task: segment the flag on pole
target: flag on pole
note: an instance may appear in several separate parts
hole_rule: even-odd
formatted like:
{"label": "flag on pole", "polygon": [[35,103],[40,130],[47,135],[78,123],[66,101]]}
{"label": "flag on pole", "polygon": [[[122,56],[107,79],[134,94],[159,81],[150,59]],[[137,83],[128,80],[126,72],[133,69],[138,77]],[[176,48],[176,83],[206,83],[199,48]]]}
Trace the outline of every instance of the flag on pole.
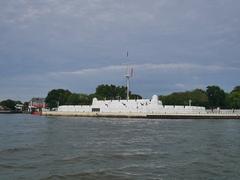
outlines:
{"label": "flag on pole", "polygon": [[127,52],[127,58],[128,56],[128,50]]}

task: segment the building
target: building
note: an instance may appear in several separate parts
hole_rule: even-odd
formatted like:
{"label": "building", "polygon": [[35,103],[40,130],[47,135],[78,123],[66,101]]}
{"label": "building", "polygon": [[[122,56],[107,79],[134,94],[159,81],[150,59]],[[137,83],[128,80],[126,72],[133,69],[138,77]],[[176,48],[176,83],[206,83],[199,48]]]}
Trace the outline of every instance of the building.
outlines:
{"label": "building", "polygon": [[42,109],[47,107],[45,102],[45,98],[32,98],[29,102],[28,111],[32,113],[35,112],[42,112]]}
{"label": "building", "polygon": [[3,110],[1,111],[5,110],[3,106],[0,105],[0,111]]}
{"label": "building", "polygon": [[77,105],[75,106],[71,105],[67,105],[59,106],[58,109],[59,112],[65,112],[72,113],[70,112],[89,113],[95,112],[100,113],[121,113],[125,114],[134,113],[142,113],[149,114],[154,113],[167,114],[165,113],[172,114],[180,113],[185,114],[199,114],[206,113],[206,111],[205,107],[193,106],[176,106],[164,105],[163,106],[162,101],[158,100],[158,96],[154,95],[151,99],[147,99],[125,100],[97,100],[97,98],[93,99],[92,105],[88,106],[87,105],[83,106]]}
{"label": "building", "polygon": [[23,111],[23,106],[25,105],[21,104],[16,104],[15,107],[16,111],[21,112]]}

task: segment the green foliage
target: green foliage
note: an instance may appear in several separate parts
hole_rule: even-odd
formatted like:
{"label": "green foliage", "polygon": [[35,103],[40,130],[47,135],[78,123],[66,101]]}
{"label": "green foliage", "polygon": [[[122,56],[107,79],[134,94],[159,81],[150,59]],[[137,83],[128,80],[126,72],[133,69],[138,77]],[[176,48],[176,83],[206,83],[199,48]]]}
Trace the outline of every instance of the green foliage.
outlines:
{"label": "green foliage", "polygon": [[58,106],[59,105],[65,105],[67,101],[69,96],[72,94],[69,90],[59,89],[54,89],[50,91],[47,96],[45,101],[48,105],[48,107],[52,109],[53,108]]}
{"label": "green foliage", "polygon": [[229,93],[228,99],[228,103],[230,108],[236,109],[240,109],[240,86],[236,86],[230,94]]}
{"label": "green foliage", "polygon": [[240,90],[240,86],[236,86],[236,88],[235,86],[231,93],[235,92],[239,92]]}
{"label": "green foliage", "polygon": [[97,86],[95,94],[96,97],[100,99],[117,99],[121,98],[122,99],[126,99],[126,87],[122,86],[117,86],[110,84],[112,85],[101,85]]}
{"label": "green foliage", "polygon": [[28,111],[29,102],[24,102],[23,105],[23,111]]}
{"label": "green foliage", "polygon": [[236,92],[234,92],[230,94],[230,107],[234,109],[240,109],[240,91]]}
{"label": "green foliage", "polygon": [[[108,85],[100,85],[96,87],[96,92],[93,94],[88,95],[86,94],[71,93],[69,90],[58,89],[54,89],[49,92],[47,96],[45,101],[51,109],[58,106],[59,105],[88,105],[92,103],[92,99],[95,97],[100,100],[107,99],[126,99],[126,87],[122,86]],[[143,98],[139,95],[130,93],[130,98],[135,99],[140,99]]]}
{"label": "green foliage", "polygon": [[83,94],[79,94],[79,104],[82,105],[90,105],[92,103],[92,99],[89,95]]}
{"label": "green foliage", "polygon": [[85,94],[78,94],[74,93],[70,95],[67,100],[66,104],[69,105],[87,105],[91,104],[91,100],[89,96]]}
{"label": "green foliage", "polygon": [[141,96],[137,94],[130,94],[130,99],[142,99],[142,96]]}
{"label": "green foliage", "polygon": [[[110,84],[112,85],[101,85],[97,86],[96,91],[94,95],[96,97],[99,99],[126,99],[126,90],[127,90],[125,86],[117,86]],[[129,91],[130,97],[130,99],[142,99],[142,97],[141,96],[137,94],[133,94],[130,92]]]}
{"label": "green foliage", "polygon": [[6,109],[11,110],[15,110],[16,103],[17,104],[23,104],[19,101],[16,101],[9,99],[2,101],[0,104],[2,106]]}
{"label": "green foliage", "polygon": [[208,86],[206,91],[208,98],[209,103],[209,107],[213,108],[217,108],[218,107],[222,108],[226,107],[226,99],[225,101],[226,95],[225,93],[220,87],[216,86]]}
{"label": "green foliage", "polygon": [[[229,108],[240,109],[240,86],[236,86],[232,91],[232,92],[228,94],[223,91],[220,87],[216,86],[208,86],[206,91],[200,89],[196,89],[192,91],[180,92],[176,92],[169,95],[163,96],[159,96],[162,101],[164,105],[188,105],[190,99],[193,106],[204,106],[208,108],[218,108],[216,107],[225,108]],[[51,90],[46,98],[46,102],[50,108],[57,107],[58,103],[61,105],[87,105],[91,104],[94,97],[101,100],[106,99],[126,99],[126,87],[122,86],[108,85],[104,84],[97,86],[95,93],[89,95],[85,94],[72,93],[68,90],[58,89]],[[136,94],[132,94],[130,91],[130,99],[143,99],[140,95]],[[13,105],[10,106],[13,107]]]}
{"label": "green foliage", "polygon": [[165,105],[188,105],[190,99],[191,101],[192,99],[192,105],[197,106],[203,106],[209,108],[218,108],[216,107],[225,108],[230,108],[239,109],[240,107],[240,86],[236,86],[232,91],[230,94],[224,92],[220,87],[216,86],[208,86],[206,91],[200,89],[196,89],[192,91],[182,92],[178,92],[165,96],[160,96],[160,98]]}
{"label": "green foliage", "polygon": [[181,92],[173,93],[169,95],[165,96],[161,96],[159,97],[162,101],[164,105],[189,105],[189,101],[191,100],[191,104],[194,106],[207,106],[208,102],[208,98],[207,97],[206,92],[200,89],[196,89],[192,91]]}

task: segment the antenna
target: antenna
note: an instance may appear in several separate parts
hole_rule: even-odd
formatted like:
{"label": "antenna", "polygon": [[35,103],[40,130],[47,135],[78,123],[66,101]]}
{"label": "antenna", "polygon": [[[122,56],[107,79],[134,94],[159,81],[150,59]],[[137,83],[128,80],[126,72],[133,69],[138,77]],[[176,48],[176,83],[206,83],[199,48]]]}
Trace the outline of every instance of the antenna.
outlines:
{"label": "antenna", "polygon": [[[127,69],[125,77],[126,77],[127,91],[127,100],[129,100],[130,85],[130,78],[133,77],[133,68],[128,65],[130,64],[127,64]],[[127,50],[127,57],[128,59],[128,55],[129,55]]]}

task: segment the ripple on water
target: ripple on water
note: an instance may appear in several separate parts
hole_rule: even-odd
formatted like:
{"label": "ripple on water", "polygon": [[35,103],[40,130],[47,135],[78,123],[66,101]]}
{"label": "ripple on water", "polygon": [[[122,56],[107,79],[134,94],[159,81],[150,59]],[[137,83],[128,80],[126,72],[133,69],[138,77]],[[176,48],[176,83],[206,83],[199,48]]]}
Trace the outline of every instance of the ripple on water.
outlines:
{"label": "ripple on water", "polygon": [[32,169],[36,169],[37,167],[25,165],[14,165],[4,164],[0,164],[0,170],[23,170]]}
{"label": "ripple on water", "polygon": [[[0,116],[0,179],[34,179],[38,178],[49,179],[84,179],[88,180],[95,179],[105,180],[112,179],[136,179],[140,180],[151,179],[225,179],[239,179],[240,155],[239,156],[240,140],[240,121],[228,120],[229,121],[199,120],[133,120],[125,119],[79,118],[67,118],[53,117],[55,118],[22,115],[24,116]],[[19,130],[24,133],[18,134]]]}
{"label": "ripple on water", "polygon": [[128,180],[133,179],[125,175],[116,175],[110,170],[104,170],[104,171],[86,172],[73,174],[57,175],[50,175],[42,179],[43,180],[47,180],[64,179],[69,179],[67,180],[76,179],[93,180],[113,180],[111,179],[118,180]]}
{"label": "ripple on water", "polygon": [[12,148],[9,148],[1,150],[0,151],[0,156],[3,155],[7,155],[16,153],[25,151],[34,150],[32,148],[28,147],[16,147]]}

